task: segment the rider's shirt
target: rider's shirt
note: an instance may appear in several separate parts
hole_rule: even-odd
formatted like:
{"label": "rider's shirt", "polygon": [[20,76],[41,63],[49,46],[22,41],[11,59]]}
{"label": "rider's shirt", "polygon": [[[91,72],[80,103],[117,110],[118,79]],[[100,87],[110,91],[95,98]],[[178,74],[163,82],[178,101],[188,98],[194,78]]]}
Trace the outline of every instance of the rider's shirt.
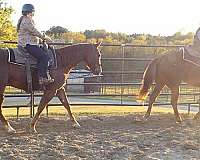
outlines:
{"label": "rider's shirt", "polygon": [[196,57],[199,57],[200,59],[200,27],[196,32],[194,36],[193,43],[192,45],[189,45],[185,47],[189,53],[190,54]]}
{"label": "rider's shirt", "polygon": [[[193,43],[194,47],[200,48],[200,27],[196,32],[194,38]],[[199,49],[199,51],[200,51],[200,50]]]}
{"label": "rider's shirt", "polygon": [[39,43],[39,38],[43,39],[44,37],[44,35],[38,31],[35,27],[35,24],[32,18],[25,16],[23,16],[20,26],[18,33],[18,45],[25,47],[27,45],[25,44],[38,45]]}

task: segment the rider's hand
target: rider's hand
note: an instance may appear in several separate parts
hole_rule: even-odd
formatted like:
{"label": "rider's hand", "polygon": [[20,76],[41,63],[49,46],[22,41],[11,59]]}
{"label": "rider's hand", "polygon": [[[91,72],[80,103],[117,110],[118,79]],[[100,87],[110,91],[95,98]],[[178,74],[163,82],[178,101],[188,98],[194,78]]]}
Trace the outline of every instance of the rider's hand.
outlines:
{"label": "rider's hand", "polygon": [[52,39],[48,36],[45,35],[44,40],[46,40],[48,42],[52,42]]}

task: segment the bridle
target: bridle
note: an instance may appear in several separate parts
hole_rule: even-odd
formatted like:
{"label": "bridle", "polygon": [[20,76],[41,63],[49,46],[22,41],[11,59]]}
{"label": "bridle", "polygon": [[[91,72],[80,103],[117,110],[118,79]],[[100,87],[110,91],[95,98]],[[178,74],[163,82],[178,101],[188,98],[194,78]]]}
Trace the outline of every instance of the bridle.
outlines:
{"label": "bridle", "polygon": [[[96,71],[98,68],[102,68],[102,64],[98,62],[99,63],[95,62],[95,64],[92,67],[91,69],[95,74],[97,71]],[[94,45],[92,45],[92,53],[97,52],[95,51],[96,49]],[[98,61],[99,61],[99,57],[100,55],[98,55]],[[98,50],[98,49],[97,49]],[[98,51],[99,52],[99,51]]]}

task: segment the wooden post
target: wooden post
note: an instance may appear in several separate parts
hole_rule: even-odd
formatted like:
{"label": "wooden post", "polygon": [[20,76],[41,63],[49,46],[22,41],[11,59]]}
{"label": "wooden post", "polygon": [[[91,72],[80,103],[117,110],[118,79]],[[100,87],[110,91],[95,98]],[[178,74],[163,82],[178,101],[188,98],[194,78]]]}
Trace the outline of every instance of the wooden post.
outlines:
{"label": "wooden post", "polygon": [[34,92],[32,91],[30,95],[30,100],[29,104],[30,110],[30,118],[33,118],[34,114]]}
{"label": "wooden post", "polygon": [[48,104],[46,107],[46,115],[48,119]]}
{"label": "wooden post", "polygon": [[199,104],[199,113],[200,111],[200,102]]}
{"label": "wooden post", "polygon": [[121,46],[122,52],[122,56],[124,57],[122,57],[121,72],[121,87],[120,88],[121,92],[120,90],[121,98],[121,106],[123,104],[123,100],[124,88],[124,84],[123,86],[124,80],[124,71],[125,57],[125,46],[127,45],[123,44]]}
{"label": "wooden post", "polygon": [[190,114],[191,106],[191,104],[188,104],[188,116]]}
{"label": "wooden post", "polygon": [[32,110],[31,108],[32,112],[32,118],[35,114],[34,105],[34,91],[32,91],[31,94],[31,106]]}
{"label": "wooden post", "polygon": [[19,108],[21,107],[17,106],[17,120],[19,120]]}

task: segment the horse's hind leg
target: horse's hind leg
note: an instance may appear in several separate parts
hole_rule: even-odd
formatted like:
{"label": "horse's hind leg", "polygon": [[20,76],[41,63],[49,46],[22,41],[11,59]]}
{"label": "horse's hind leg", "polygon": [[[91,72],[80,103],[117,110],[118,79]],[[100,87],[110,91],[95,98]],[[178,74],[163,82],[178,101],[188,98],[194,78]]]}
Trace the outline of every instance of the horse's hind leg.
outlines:
{"label": "horse's hind leg", "polygon": [[15,129],[13,129],[9,123],[5,118],[2,112],[2,104],[4,100],[4,94],[3,94],[5,90],[5,87],[7,86],[2,86],[1,84],[0,91],[0,119],[5,129],[8,129],[6,130],[10,133],[15,133],[16,132]]}
{"label": "horse's hind leg", "polygon": [[148,119],[150,115],[153,104],[160,93],[160,92],[164,86],[163,84],[159,83],[158,82],[155,86],[155,87],[150,95],[149,99],[149,103],[147,111],[144,117],[146,119]]}
{"label": "horse's hind leg", "polygon": [[196,120],[200,118],[200,110],[194,117],[193,119]]}
{"label": "horse's hind leg", "polygon": [[69,115],[70,119],[75,127],[78,126],[76,127],[80,127],[80,125],[76,120],[74,116],[72,114],[69,103],[67,96],[65,92],[64,86],[62,89],[61,87],[61,89],[57,91],[57,95],[59,99],[66,109]]}
{"label": "horse's hind leg", "polygon": [[54,90],[49,89],[45,91],[43,96],[42,97],[39,104],[38,109],[30,124],[30,128],[31,132],[35,132],[35,133],[37,132],[35,127],[40,115],[43,110],[47,105],[51,99],[52,99],[56,92],[56,90],[52,89]]}
{"label": "horse's hind leg", "polygon": [[171,102],[174,112],[176,120],[176,122],[181,123],[182,121],[182,120],[179,114],[177,107],[177,103],[179,95],[179,86],[174,86],[176,87],[170,88],[172,93],[171,98]]}

